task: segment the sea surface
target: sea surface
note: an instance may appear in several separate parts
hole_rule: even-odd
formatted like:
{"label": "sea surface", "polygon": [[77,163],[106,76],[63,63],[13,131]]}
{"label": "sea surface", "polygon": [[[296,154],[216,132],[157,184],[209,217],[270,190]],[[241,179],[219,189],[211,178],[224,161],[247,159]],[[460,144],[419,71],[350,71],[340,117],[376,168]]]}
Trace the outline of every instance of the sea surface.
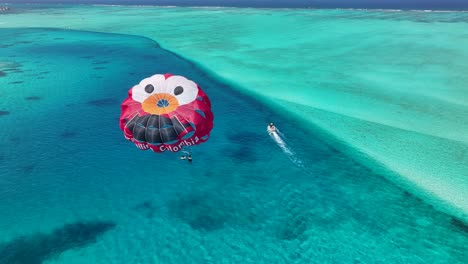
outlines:
{"label": "sea surface", "polygon": [[[0,15],[0,264],[79,263],[468,263],[467,197],[468,193],[467,121],[468,14],[461,12],[436,12],[396,11],[211,8],[168,8],[158,7],[19,5]],[[192,164],[180,159],[177,153],[158,154],[138,149],[124,138],[119,128],[120,103],[126,98],[128,89],[149,75],[168,72],[183,75],[198,83],[212,100],[215,125],[209,141],[192,149],[194,160]],[[265,132],[267,122],[275,122],[281,133],[272,137]]]}
{"label": "sea surface", "polygon": [[413,9],[426,10],[430,9],[437,10],[468,10],[468,3],[464,0],[446,0],[442,1],[438,0],[382,0],[378,1],[368,0],[279,0],[272,1],[268,0],[177,0],[86,0],[14,0],[13,3],[34,3],[38,4],[53,3],[58,3],[101,4],[110,4],[133,5],[184,6],[212,6],[235,7],[273,8],[343,8],[386,9]]}

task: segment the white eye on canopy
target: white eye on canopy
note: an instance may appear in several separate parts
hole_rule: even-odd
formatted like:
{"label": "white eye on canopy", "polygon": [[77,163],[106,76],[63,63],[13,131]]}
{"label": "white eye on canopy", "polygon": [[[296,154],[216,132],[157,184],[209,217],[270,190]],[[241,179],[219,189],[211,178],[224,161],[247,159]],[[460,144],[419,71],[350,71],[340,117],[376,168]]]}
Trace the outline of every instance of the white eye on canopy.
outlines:
{"label": "white eye on canopy", "polygon": [[198,87],[193,81],[189,80],[182,76],[170,76],[166,81],[166,92],[176,97],[180,105],[188,104],[192,102],[196,99],[198,92]]}
{"label": "white eye on canopy", "polygon": [[134,86],[132,89],[132,99],[141,103],[152,94],[163,93],[168,93],[170,92],[166,90],[166,81],[164,75],[158,74],[152,76],[148,78],[143,79],[139,84]]}

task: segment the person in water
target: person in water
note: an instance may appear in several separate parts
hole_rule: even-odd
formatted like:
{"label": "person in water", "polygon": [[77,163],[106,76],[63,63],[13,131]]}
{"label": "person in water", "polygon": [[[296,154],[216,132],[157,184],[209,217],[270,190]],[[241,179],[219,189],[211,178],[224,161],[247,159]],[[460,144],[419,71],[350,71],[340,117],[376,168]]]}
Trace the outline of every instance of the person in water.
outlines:
{"label": "person in water", "polygon": [[182,151],[183,155],[180,158],[180,159],[185,160],[187,159],[189,162],[192,162],[192,158],[191,153],[190,151]]}
{"label": "person in water", "polygon": [[275,132],[276,132],[276,128],[273,123],[270,123],[268,126],[268,130],[270,133]]}

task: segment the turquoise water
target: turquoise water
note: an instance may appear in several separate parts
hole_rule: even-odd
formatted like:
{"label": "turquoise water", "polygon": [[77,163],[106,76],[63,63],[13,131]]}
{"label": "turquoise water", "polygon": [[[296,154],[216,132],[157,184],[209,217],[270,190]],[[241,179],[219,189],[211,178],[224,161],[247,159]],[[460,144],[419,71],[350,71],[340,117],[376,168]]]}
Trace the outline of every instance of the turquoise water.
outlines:
{"label": "turquoise water", "polygon": [[[336,148],[334,139],[317,129],[297,127],[294,118],[274,111],[254,99],[241,94],[191,62],[159,47],[157,43],[145,38],[124,35],[44,29],[0,29],[0,35],[5,41],[0,51],[2,75],[0,79],[1,113],[0,212],[0,263],[383,263],[466,263],[468,239],[466,225],[451,216],[440,213],[413,195],[389,182],[376,167],[363,166],[352,157]],[[212,100],[215,117],[215,127],[208,142],[193,149],[194,161],[192,165],[178,159],[178,155],[169,153],[161,154],[140,151],[124,139],[118,127],[119,106],[130,86],[152,73],[170,71],[197,81]],[[265,133],[265,123],[273,119],[281,129],[283,145],[279,145]]]}
{"label": "turquoise water", "polygon": [[366,157],[359,162],[365,162],[369,158],[395,173],[387,178],[438,209],[468,221],[468,144],[468,106],[467,96],[468,48],[468,12],[444,12],[360,10],[266,9],[244,8],[184,8],[141,6],[44,6],[40,5],[12,6],[10,13],[0,16],[0,27],[46,27],[139,35],[155,40],[167,49],[189,59],[210,73],[221,78],[235,89],[302,123],[305,129],[319,127],[337,139],[353,156],[362,155]]}

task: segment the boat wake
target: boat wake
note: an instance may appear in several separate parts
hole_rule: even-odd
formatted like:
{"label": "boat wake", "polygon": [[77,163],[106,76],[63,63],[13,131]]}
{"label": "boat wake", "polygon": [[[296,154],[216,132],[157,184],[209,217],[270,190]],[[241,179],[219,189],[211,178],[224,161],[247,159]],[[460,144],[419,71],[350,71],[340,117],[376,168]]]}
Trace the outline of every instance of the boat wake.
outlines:
{"label": "boat wake", "polygon": [[277,128],[275,132],[269,132],[269,135],[282,150],[291,161],[298,167],[305,169],[303,162],[299,159],[295,153],[288,145],[285,140],[286,138],[283,133],[282,133]]}

